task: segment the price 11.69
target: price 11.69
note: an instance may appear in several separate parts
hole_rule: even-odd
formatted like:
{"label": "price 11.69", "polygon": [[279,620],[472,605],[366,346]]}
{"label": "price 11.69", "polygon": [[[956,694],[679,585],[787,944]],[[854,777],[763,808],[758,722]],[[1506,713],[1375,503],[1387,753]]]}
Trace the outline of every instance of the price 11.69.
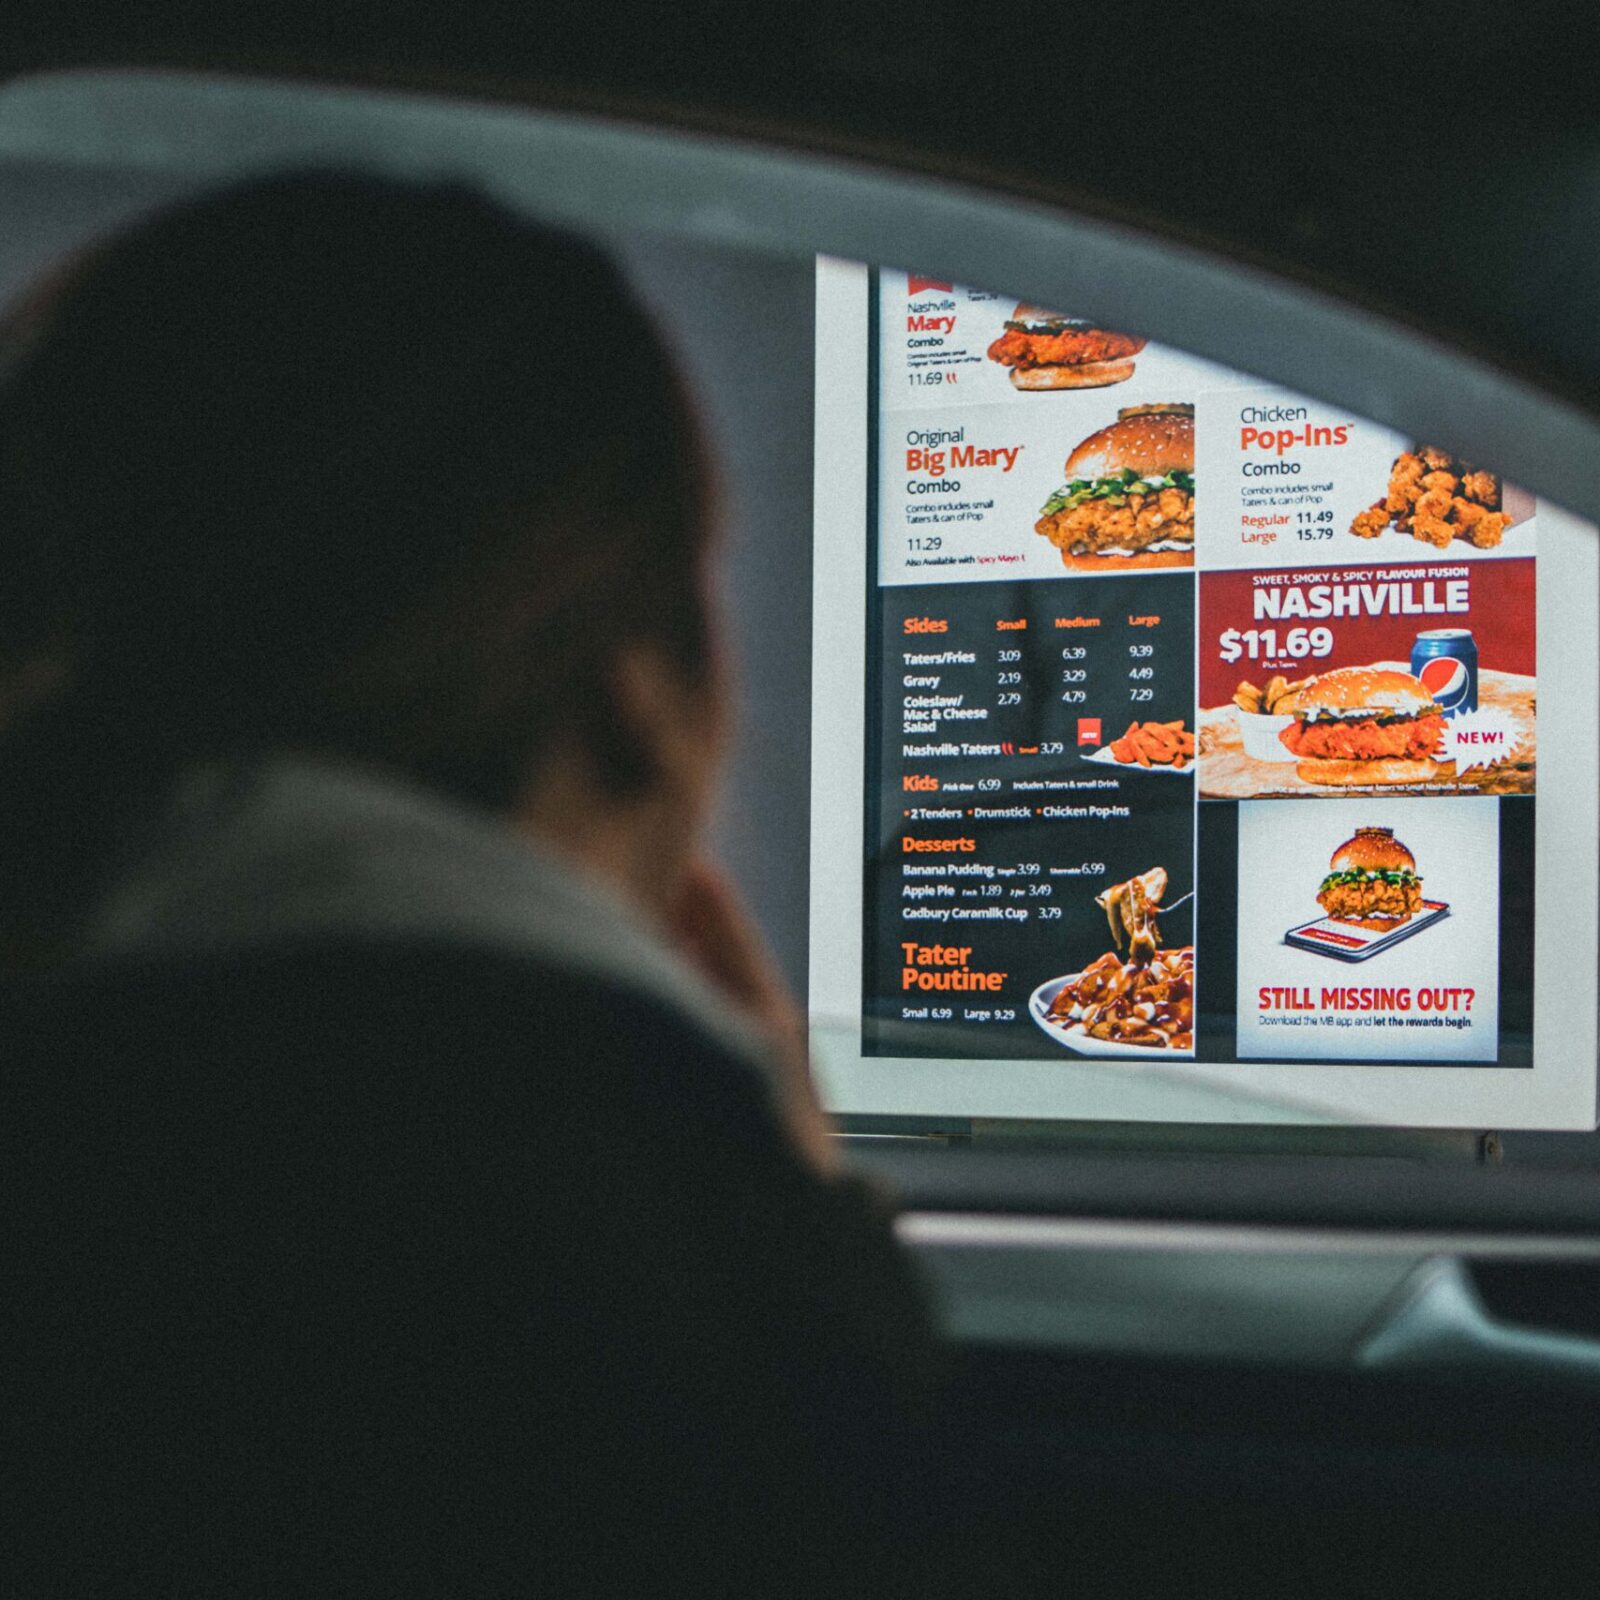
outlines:
{"label": "price 11.69", "polygon": [[1333,652],[1334,638],[1332,630],[1321,626],[1309,628],[1299,627],[1289,629],[1282,635],[1274,628],[1243,630],[1228,628],[1219,637],[1219,657],[1230,664],[1246,656],[1250,661],[1278,659],[1285,656],[1292,659],[1325,658]]}

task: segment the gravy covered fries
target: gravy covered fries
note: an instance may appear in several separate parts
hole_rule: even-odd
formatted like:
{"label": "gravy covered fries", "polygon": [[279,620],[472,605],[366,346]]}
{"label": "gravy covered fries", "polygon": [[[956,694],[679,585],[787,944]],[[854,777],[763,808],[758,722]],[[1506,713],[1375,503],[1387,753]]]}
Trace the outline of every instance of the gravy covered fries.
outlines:
{"label": "gravy covered fries", "polygon": [[1195,751],[1195,736],[1185,729],[1183,720],[1172,722],[1133,722],[1122,736],[1108,746],[1117,762],[1148,767],[1159,765],[1181,770],[1192,761]]}
{"label": "gravy covered fries", "polygon": [[1060,990],[1048,1010],[1049,1019],[1097,1040],[1161,1049],[1186,1050],[1193,1049],[1193,945],[1157,952],[1150,961],[1122,961],[1116,952],[1106,953]]}
{"label": "gravy covered fries", "polygon": [[1106,911],[1115,948],[1120,953],[1126,935],[1130,961],[1149,961],[1162,943],[1154,909],[1159,906],[1167,885],[1168,877],[1165,867],[1156,867],[1128,882],[1112,885],[1096,897],[1096,904]]}
{"label": "gravy covered fries", "polygon": [[[1092,1039],[1159,1049],[1190,1050],[1193,1046],[1193,946],[1163,951],[1156,917],[1168,884],[1167,869],[1158,866],[1125,882],[1109,885],[1095,900],[1106,913],[1116,950],[1106,953],[1061,988],[1048,1009],[1049,1020]],[[1128,946],[1126,961],[1121,954],[1125,938]]]}

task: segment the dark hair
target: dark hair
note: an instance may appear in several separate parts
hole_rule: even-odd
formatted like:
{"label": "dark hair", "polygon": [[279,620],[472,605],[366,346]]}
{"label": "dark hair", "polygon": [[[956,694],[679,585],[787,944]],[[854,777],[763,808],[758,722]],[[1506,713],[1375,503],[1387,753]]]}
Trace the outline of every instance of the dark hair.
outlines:
{"label": "dark hair", "polygon": [[591,244],[521,219],[467,189],[305,173],[252,183],[170,209],[93,248],[29,295],[0,332],[0,931],[14,940],[66,928],[94,901],[126,842],[194,762],[287,750],[343,756],[397,770],[478,807],[508,808],[558,742],[577,741],[619,791],[648,775],[613,710],[609,667],[621,642],[653,640],[689,675],[705,672],[710,650],[703,581],[710,512],[699,431],[663,341],[615,266]]}

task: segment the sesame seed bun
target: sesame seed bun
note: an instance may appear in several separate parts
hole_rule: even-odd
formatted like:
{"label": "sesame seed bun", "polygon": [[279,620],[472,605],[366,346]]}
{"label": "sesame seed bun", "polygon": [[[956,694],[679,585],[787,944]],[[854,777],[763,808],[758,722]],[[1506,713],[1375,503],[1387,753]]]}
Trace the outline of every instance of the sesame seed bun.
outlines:
{"label": "sesame seed bun", "polygon": [[1334,787],[1351,786],[1411,785],[1437,781],[1454,781],[1455,764],[1423,759],[1386,758],[1354,760],[1309,758],[1297,761],[1296,771],[1301,780],[1314,785]]}
{"label": "sesame seed bun", "polygon": [[1421,681],[1408,672],[1367,667],[1338,668],[1308,679],[1275,702],[1275,712],[1305,716],[1314,713],[1347,713],[1365,711],[1380,715],[1422,715],[1435,707],[1431,697]]}
{"label": "sesame seed bun", "polygon": [[1099,388],[1126,381],[1133,376],[1137,363],[1131,358],[1071,365],[1049,365],[1033,367],[1013,367],[1010,371],[1010,383],[1019,390],[1038,391]]}
{"label": "sesame seed bun", "polygon": [[1174,404],[1126,407],[1119,411],[1117,421],[1089,436],[1074,449],[1064,464],[1067,479],[1104,477],[1131,468],[1142,476],[1158,478],[1172,470],[1194,470],[1194,418],[1192,405]]}
{"label": "sesame seed bun", "polygon": [[1094,325],[1083,318],[1071,317],[1054,310],[1024,302],[1017,304],[1010,320],[1018,323],[1041,326],[1058,326],[1064,328],[1088,328]]}
{"label": "sesame seed bun", "polygon": [[1406,846],[1395,838],[1392,828],[1362,827],[1334,852],[1330,860],[1330,871],[1415,871],[1415,858]]}

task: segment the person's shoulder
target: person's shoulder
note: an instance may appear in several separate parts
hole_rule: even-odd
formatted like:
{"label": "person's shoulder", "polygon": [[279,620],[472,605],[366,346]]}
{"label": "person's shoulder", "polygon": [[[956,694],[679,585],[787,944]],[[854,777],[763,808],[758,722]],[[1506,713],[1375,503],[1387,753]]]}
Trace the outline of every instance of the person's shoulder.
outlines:
{"label": "person's shoulder", "polygon": [[716,1086],[756,1079],[758,1071],[684,1009],[622,975],[593,971],[522,951],[462,941],[372,938],[284,942],[226,952],[88,957],[0,984],[0,1006],[9,1039],[53,1056],[121,1047],[174,1056],[204,1052],[216,1060],[282,1054],[284,1068],[307,1056],[472,1059],[480,1076],[503,1063],[542,1062],[553,1071],[567,1058],[584,1063],[589,1075],[633,1066]]}
{"label": "person's shoulder", "polygon": [[290,990],[313,1012],[359,1001],[380,1002],[390,1011],[474,1014],[491,995],[500,1011],[613,1003],[649,1005],[649,996],[633,990],[622,976],[588,971],[550,957],[488,942],[440,937],[312,935],[214,951],[151,950],[84,955],[50,968],[13,974],[3,979],[0,1002],[12,1016],[62,1019],[87,1005],[132,1019],[208,999],[234,1013],[272,1006]]}
{"label": "person's shoulder", "polygon": [[[673,1283],[722,1284],[730,1306],[750,1292],[799,1308],[817,1295],[864,1321],[854,1339],[876,1338],[878,1321],[917,1323],[924,1314],[891,1231],[891,1209],[868,1185],[814,1173],[785,1135],[760,1063],[740,1056],[695,1018],[645,987],[501,949],[412,940],[288,945],[216,956],[95,959],[0,986],[10,1063],[0,1086],[4,1146],[26,1138],[33,1167],[51,1150],[76,1152],[73,1160],[125,1147],[134,1127],[141,1159],[208,1165],[220,1161],[275,1162],[272,1182],[327,1187],[326,1153],[339,1151],[328,1171],[402,1171],[461,1213],[468,1202],[502,1218],[535,1196],[548,1222],[618,1258],[653,1257]],[[443,1149],[468,1180],[448,1180],[437,1167]]]}

